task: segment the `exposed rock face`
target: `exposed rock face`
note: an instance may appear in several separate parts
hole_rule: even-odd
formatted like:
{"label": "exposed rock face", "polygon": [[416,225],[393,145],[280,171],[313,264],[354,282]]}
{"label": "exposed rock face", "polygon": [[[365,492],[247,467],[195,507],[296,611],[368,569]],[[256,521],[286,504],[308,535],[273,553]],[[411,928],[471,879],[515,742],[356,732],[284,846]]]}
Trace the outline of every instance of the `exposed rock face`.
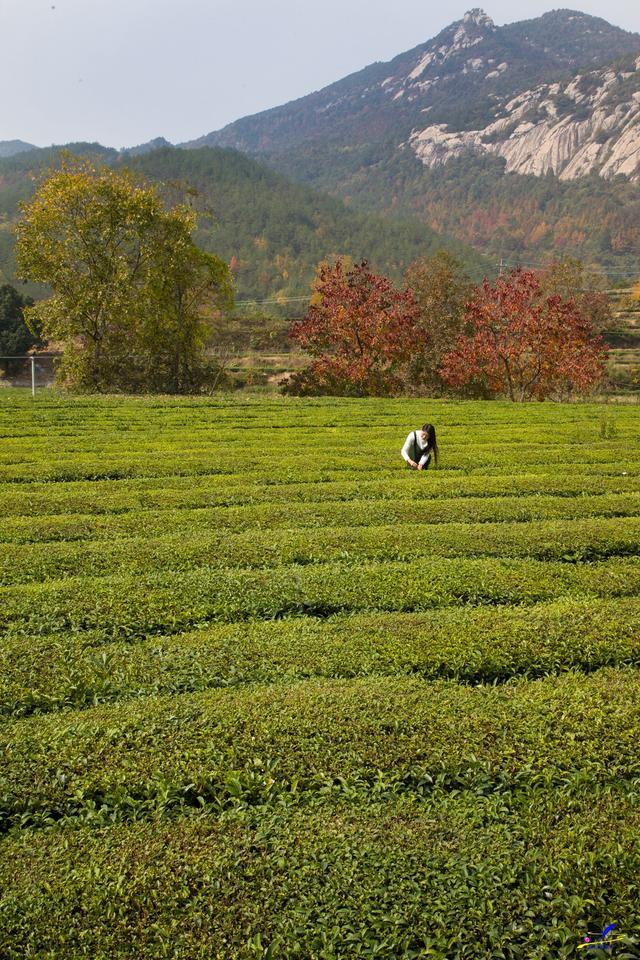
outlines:
{"label": "exposed rock face", "polygon": [[551,84],[524,92],[505,104],[496,120],[480,130],[453,131],[445,124],[435,124],[413,131],[410,140],[412,148],[425,165],[433,167],[468,152],[495,154],[506,159],[506,170],[523,174],[543,175],[551,170],[562,179],[574,179],[592,173],[608,178],[621,174],[633,180],[640,180],[640,56],[635,62],[635,70],[620,72],[610,69],[578,75],[565,85]]}
{"label": "exposed rock face", "polygon": [[[480,48],[484,41],[496,31],[496,27],[492,19],[481,9],[475,8],[465,14],[464,18],[445,30],[427,48],[421,55],[417,63],[406,75],[402,72],[388,77],[382,81],[381,86],[387,94],[393,94],[394,101],[408,93],[408,100],[415,100],[422,93],[448,75],[481,71],[488,64],[490,69],[496,64],[495,58],[485,61]],[[502,64],[502,69],[506,69],[506,64]]]}

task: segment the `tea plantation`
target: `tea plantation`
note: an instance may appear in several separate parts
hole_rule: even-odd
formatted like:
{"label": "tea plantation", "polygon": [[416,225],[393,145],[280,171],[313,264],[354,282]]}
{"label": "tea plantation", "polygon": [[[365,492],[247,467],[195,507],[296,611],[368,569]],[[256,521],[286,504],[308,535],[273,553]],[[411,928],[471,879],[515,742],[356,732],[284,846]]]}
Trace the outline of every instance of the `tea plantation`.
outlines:
{"label": "tea plantation", "polygon": [[[615,957],[640,957],[640,418],[637,406],[481,403],[368,400],[73,398],[3,391],[0,397],[0,741],[0,956],[9,960],[157,960],[389,958],[559,958],[609,955],[583,938],[615,922]],[[406,433],[429,419],[439,428],[441,469],[407,472],[398,454]]]}

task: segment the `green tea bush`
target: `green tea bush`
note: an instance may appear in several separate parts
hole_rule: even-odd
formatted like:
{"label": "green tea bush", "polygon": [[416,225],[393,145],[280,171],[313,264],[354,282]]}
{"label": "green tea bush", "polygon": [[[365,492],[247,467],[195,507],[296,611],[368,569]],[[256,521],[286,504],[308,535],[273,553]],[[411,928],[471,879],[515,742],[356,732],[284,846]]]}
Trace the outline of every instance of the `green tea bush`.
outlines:
{"label": "green tea bush", "polygon": [[640,556],[640,517],[526,523],[527,535],[523,537],[521,523],[444,523],[431,525],[427,536],[417,542],[413,542],[411,525],[308,528],[296,529],[259,529],[237,534],[225,531],[209,535],[200,533],[189,538],[174,534],[161,538],[135,538],[83,543],[80,549],[76,542],[15,545],[0,550],[0,584],[24,583],[76,576],[94,577],[117,572],[140,573],[168,570],[178,571],[199,568],[265,568],[296,564],[352,563],[358,565],[373,561],[415,561],[423,558],[493,556],[502,558],[521,557],[572,561],[604,559],[608,557]]}
{"label": "green tea bush", "polygon": [[[616,922],[616,957],[638,958],[638,791],[640,783],[640,450],[635,407],[616,406],[614,431],[598,405],[366,399],[63,397],[4,390],[0,407],[0,863],[0,956],[13,960],[140,959],[333,960],[339,958],[483,960],[575,957],[586,932]],[[407,431],[427,420],[436,423],[442,454],[439,470],[406,471],[398,453]]]}
{"label": "green tea bush", "polygon": [[165,693],[179,693],[256,683],[284,683],[309,677],[345,678],[374,675],[417,675],[429,679],[445,678],[470,683],[492,683],[518,676],[534,677],[574,668],[591,672],[605,665],[640,664],[640,598],[563,600],[528,606],[452,607],[424,613],[359,613],[320,620],[309,617],[214,626],[172,636],[101,644],[84,631],[49,635],[8,634],[0,654],[0,713],[15,716]]}
{"label": "green tea bush", "polygon": [[[119,515],[144,511],[153,523],[152,510],[200,510],[212,507],[244,507],[255,505],[285,503],[290,509],[295,504],[356,503],[357,507],[375,500],[426,503],[437,511],[439,499],[475,498],[474,507],[491,509],[491,503],[482,503],[487,498],[503,498],[507,507],[511,498],[532,497],[520,506],[522,519],[544,518],[537,511],[551,505],[551,497],[565,497],[564,510],[573,508],[565,501],[577,498],[573,509],[579,509],[582,498],[589,496],[636,494],[640,491],[640,476],[621,473],[622,467],[615,475],[584,473],[584,466],[567,477],[554,473],[484,476],[437,471],[418,477],[400,469],[389,471],[387,478],[332,479],[326,474],[309,473],[299,481],[275,482],[275,477],[241,477],[215,475],[159,478],[109,480],[63,484],[46,483],[0,484],[0,508],[9,524],[0,531],[1,539],[17,539],[30,539],[30,529],[35,530],[35,539],[48,539],[49,523],[55,530],[53,518],[64,514]],[[102,531],[119,525],[115,517],[93,527],[91,517],[63,516],[59,523],[81,523],[82,529]],[[600,512],[594,502],[594,514]]]}
{"label": "green tea bush", "polygon": [[[404,500],[390,497],[369,501],[353,500],[342,502],[266,503],[207,508],[123,511],[104,516],[85,514],[68,514],[36,518],[22,516],[7,518],[0,533],[0,541],[15,543],[48,543],[54,541],[105,540],[134,538],[141,539],[187,532],[192,538],[208,532],[226,531],[233,532],[325,527],[366,527],[390,524],[414,524],[416,520],[416,499]],[[526,497],[475,497],[439,498],[420,503],[420,522],[426,524],[525,521],[635,515],[640,514],[640,492],[625,494],[610,494],[552,497],[539,494]],[[1,551],[8,559],[15,555],[13,548],[6,547]]]}
{"label": "green tea bush", "polygon": [[294,809],[218,820],[206,816],[30,834],[5,841],[0,879],[6,891],[0,910],[7,960],[40,955],[136,960],[151,956],[253,960],[258,957],[417,958],[537,957],[543,960],[574,955],[587,930],[600,929],[614,916],[627,944],[616,943],[616,957],[637,957],[631,934],[639,928],[640,916],[635,892],[640,861],[636,836],[640,828],[639,809],[633,794],[594,785],[562,794],[542,788],[486,797],[467,793],[377,801],[367,808],[344,801],[302,813]]}
{"label": "green tea bush", "polygon": [[273,619],[294,615],[328,616],[342,611],[377,610],[423,611],[463,604],[510,604],[533,603],[565,596],[622,597],[640,593],[640,562],[635,558],[585,564],[513,559],[442,559],[400,563],[366,563],[355,569],[345,556],[341,563],[302,564],[253,570],[202,567],[193,571],[94,578],[70,577],[64,580],[0,588],[0,628],[42,634],[64,631],[90,631],[94,639],[136,639],[160,633],[173,633],[213,621],[228,622],[256,619]]}
{"label": "green tea bush", "polygon": [[7,722],[0,729],[0,742],[7,763],[0,793],[0,827],[46,823],[64,817],[94,817],[100,822],[151,816],[157,807],[209,804],[218,809],[239,796],[250,803],[275,802],[280,794],[323,793],[334,784],[350,783],[369,798],[382,783],[416,792],[429,792],[434,782],[452,788],[493,790],[527,781],[560,784],[579,770],[593,781],[640,778],[637,729],[640,718],[640,689],[634,669],[603,669],[589,676],[571,674],[498,686],[471,686],[398,677],[306,681],[156,698]]}

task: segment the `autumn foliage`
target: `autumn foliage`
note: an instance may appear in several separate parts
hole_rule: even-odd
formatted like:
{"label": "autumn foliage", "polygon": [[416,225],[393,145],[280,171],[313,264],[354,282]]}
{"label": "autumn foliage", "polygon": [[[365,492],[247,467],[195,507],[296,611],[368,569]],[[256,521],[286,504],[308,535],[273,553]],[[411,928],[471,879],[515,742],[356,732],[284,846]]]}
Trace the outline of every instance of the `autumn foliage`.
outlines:
{"label": "autumn foliage", "polygon": [[584,296],[575,272],[581,265],[560,263],[541,273],[519,269],[474,288],[460,273],[456,263],[435,259],[415,263],[407,273],[408,290],[396,290],[388,279],[370,271],[366,261],[353,265],[344,261],[320,265],[314,295],[306,316],[292,327],[292,338],[314,358],[308,367],[288,380],[284,390],[291,393],[364,396],[388,395],[438,389],[438,382],[468,395],[505,396],[514,401],[550,398],[560,400],[588,392],[604,379],[606,350],[599,332],[608,325],[609,307],[604,294],[595,289]]}
{"label": "autumn foliage", "polygon": [[493,394],[506,396],[515,401],[550,398],[566,399],[573,393],[584,393],[599,383],[604,376],[605,347],[600,336],[596,334],[589,317],[572,298],[546,294],[536,273],[518,269],[508,275],[499,277],[492,286],[486,279],[468,303],[465,317],[466,331],[459,336],[453,348],[444,358],[440,371],[443,379],[456,389],[473,382],[485,382]]}
{"label": "autumn foliage", "polygon": [[386,277],[372,273],[366,261],[350,266],[338,260],[333,265],[325,264],[319,270],[314,298],[305,317],[292,327],[291,337],[314,358],[308,368],[291,378],[286,388],[288,392],[305,395],[324,393],[337,395],[370,396],[390,395],[404,391],[406,366],[414,353],[427,349],[426,337],[417,327],[418,311],[411,291],[398,291]]}

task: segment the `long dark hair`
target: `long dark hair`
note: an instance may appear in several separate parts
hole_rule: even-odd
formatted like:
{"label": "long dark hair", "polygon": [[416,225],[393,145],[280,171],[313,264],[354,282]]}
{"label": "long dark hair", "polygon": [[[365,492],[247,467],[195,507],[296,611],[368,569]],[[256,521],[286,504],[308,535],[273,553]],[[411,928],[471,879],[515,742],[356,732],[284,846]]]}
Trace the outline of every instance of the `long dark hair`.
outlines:
{"label": "long dark hair", "polygon": [[433,424],[427,423],[422,426],[421,430],[427,434],[428,449],[432,453],[434,462],[434,467],[437,467],[438,461],[438,449],[435,428]]}

